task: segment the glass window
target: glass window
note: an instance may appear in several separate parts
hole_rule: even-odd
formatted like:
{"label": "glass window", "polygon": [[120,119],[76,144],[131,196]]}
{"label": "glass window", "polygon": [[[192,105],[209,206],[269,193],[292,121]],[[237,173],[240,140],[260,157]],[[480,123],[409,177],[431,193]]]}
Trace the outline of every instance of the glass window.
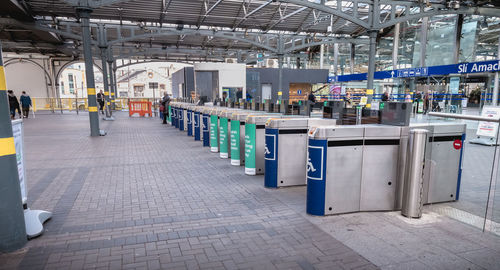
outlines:
{"label": "glass window", "polygon": [[69,88],[69,92],[70,94],[74,94],[74,78],[72,73],[69,73],[68,76]]}

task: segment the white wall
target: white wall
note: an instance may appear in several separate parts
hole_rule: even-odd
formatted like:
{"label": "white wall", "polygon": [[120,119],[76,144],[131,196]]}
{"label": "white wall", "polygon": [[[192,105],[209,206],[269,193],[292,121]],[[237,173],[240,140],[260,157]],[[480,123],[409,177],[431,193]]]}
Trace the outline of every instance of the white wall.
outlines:
{"label": "white wall", "polygon": [[[25,62],[17,62],[9,64],[5,68],[5,72],[7,87],[8,90],[13,90],[17,97],[19,98],[22,91],[26,91],[29,96],[33,97],[47,97],[47,92],[46,83],[44,78],[44,74],[43,70],[39,67],[31,63]],[[50,96],[53,95],[51,87],[49,87]]]}
{"label": "white wall", "polygon": [[246,95],[246,64],[219,63],[195,63],[194,66],[194,72],[199,71],[219,71],[219,96],[222,97],[222,89],[225,87],[241,87],[243,90],[243,97],[247,96]]}

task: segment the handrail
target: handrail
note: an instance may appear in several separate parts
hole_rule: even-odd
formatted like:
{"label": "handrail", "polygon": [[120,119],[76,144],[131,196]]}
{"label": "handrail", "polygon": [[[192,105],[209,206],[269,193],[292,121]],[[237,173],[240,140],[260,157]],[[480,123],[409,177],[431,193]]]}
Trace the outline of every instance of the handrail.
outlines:
{"label": "handrail", "polygon": [[431,116],[447,118],[451,118],[468,120],[481,121],[491,122],[500,123],[500,118],[492,118],[480,116],[468,115],[459,114],[445,113],[433,112],[429,112],[428,115]]}

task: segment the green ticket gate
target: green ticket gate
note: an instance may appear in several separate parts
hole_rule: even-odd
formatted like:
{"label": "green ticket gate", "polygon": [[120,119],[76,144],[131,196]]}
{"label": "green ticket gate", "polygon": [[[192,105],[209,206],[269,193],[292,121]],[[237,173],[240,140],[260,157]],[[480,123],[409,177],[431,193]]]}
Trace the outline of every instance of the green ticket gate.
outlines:
{"label": "green ticket gate", "polygon": [[265,136],[265,124],[269,118],[280,118],[284,116],[280,114],[252,114],[247,116],[245,126],[245,174],[250,175],[264,174],[265,170],[264,158]]}

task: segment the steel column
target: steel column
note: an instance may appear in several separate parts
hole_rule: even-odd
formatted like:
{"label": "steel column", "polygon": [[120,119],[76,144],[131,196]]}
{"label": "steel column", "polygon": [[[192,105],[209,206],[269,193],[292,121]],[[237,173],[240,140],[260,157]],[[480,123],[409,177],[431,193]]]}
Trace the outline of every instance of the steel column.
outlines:
{"label": "steel column", "polygon": [[338,75],[338,64],[339,48],[339,44],[337,43],[335,43],[333,49],[334,47],[334,74],[335,76]]}
{"label": "steel column", "polygon": [[324,63],[323,64],[324,60],[324,44],[321,44],[320,47],[320,69],[323,69]]}
{"label": "steel column", "polygon": [[426,61],[425,63],[426,57],[426,51],[427,39],[428,27],[428,23],[429,17],[426,17],[422,18],[421,30],[420,45],[420,67],[425,67]]}
{"label": "steel column", "polygon": [[104,89],[105,101],[105,106],[106,116],[103,120],[113,120],[112,117],[112,113],[110,109],[110,93],[111,93],[108,82],[107,61],[107,45],[106,36],[105,32],[104,25],[100,24],[98,27],[99,33],[99,46],[101,53],[101,59],[103,78]]}
{"label": "steel column", "polygon": [[394,28],[393,48],[392,57],[392,64],[393,70],[396,70],[397,68],[398,63],[397,59],[398,57],[399,41],[400,27],[400,23],[397,23]]}
{"label": "steel column", "polygon": [[[282,54],[278,54],[278,92],[282,92],[283,88],[283,73],[282,75],[283,67],[283,63],[284,57]],[[283,92],[281,96],[278,95],[278,99],[282,100]]]}
{"label": "steel column", "polygon": [[86,79],[87,86],[88,104],[88,109],[90,121],[91,136],[100,136],[99,122],[95,86],[93,64],[91,45],[91,37],[89,25],[90,14],[92,11],[91,9],[83,7],[78,7],[77,12],[81,19],[81,23],[83,44],[84,56]]}
{"label": "steel column", "polygon": [[[494,85],[492,99],[492,104],[493,106],[497,106],[498,104],[499,88],[500,72],[496,72],[494,76]],[[499,37],[499,42],[497,52],[497,58],[500,62],[500,35]]]}
{"label": "steel column", "polygon": [[109,47],[108,52],[107,62],[109,71],[109,79],[110,95],[111,109],[114,110],[115,110],[116,106],[115,105],[115,88],[114,79],[115,81],[113,66],[113,61],[111,57],[111,51]]}
{"label": "steel column", "polygon": [[455,26],[455,39],[453,60],[453,64],[458,64],[460,60],[459,61],[460,53],[460,44],[462,29],[464,18],[465,17],[461,14],[459,14],[457,18],[457,22]]}
{"label": "steel column", "polygon": [[353,43],[351,43],[350,50],[350,73],[353,74],[354,74],[355,56],[355,44]]}
{"label": "steel column", "polygon": [[[373,91],[374,85],[374,78],[376,55],[376,40],[378,32],[378,31],[371,30],[370,32],[369,30],[369,40],[370,38],[369,47],[369,59],[368,63],[367,84],[367,89],[372,89]],[[371,104],[371,102],[373,95],[371,94],[372,95],[367,95],[368,99],[368,104]]]}
{"label": "steel column", "polygon": [[1,48],[0,42],[0,171],[2,175],[0,183],[0,253],[13,251],[23,247],[27,243],[27,238],[19,179],[16,152],[14,141],[7,94],[5,75],[3,64]]}
{"label": "steel column", "polygon": [[[399,45],[400,27],[400,23],[397,23],[394,27],[393,49],[392,54],[392,64],[393,70],[396,70],[398,66],[398,59]],[[397,89],[397,94],[400,94],[399,83],[399,79],[395,78],[394,77],[393,82],[398,84]],[[394,91],[392,90],[391,94],[394,94]],[[394,88],[395,87],[391,88],[394,89]]]}

